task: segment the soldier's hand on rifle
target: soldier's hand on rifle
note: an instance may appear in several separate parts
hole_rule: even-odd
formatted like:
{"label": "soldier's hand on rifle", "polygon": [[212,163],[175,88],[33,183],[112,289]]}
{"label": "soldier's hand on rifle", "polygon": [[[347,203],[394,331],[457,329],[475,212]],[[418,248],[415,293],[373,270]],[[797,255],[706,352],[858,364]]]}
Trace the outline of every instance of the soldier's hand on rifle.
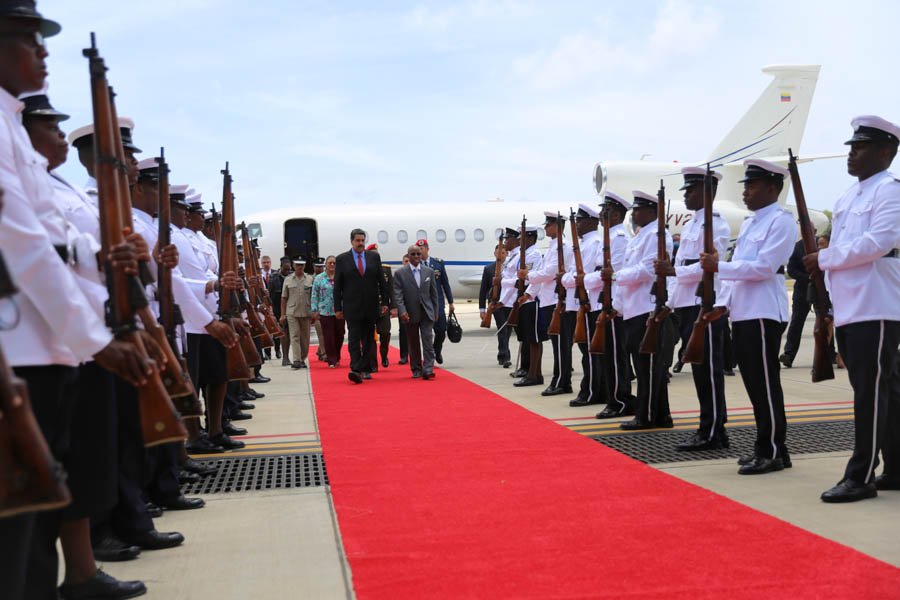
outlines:
{"label": "soldier's hand on rifle", "polygon": [[575,287],[584,287],[584,274],[582,273],[580,274],[576,273],[575,276]]}
{"label": "soldier's hand on rifle", "polygon": [[237,343],[238,337],[233,330],[233,329],[223,322],[215,319],[204,327],[208,334],[215,338],[218,341],[226,348],[231,348]]}
{"label": "soldier's hand on rifle", "polygon": [[247,335],[251,335],[251,331],[249,325],[241,318],[232,317],[231,322],[235,330],[240,336]]}
{"label": "soldier's hand on rifle", "polygon": [[704,271],[713,273],[718,272],[718,252],[709,254],[705,253],[701,253],[700,258],[700,262],[701,266]]}
{"label": "soldier's hand on rifle", "polygon": [[234,271],[229,271],[222,274],[220,281],[220,288],[227,290],[232,291],[241,289],[241,280]]}
{"label": "soldier's hand on rifle", "polygon": [[167,363],[166,357],[162,350],[151,335],[147,331],[139,330],[138,332],[147,351],[149,356],[161,367]]}
{"label": "soldier's hand on rifle", "polygon": [[155,367],[153,360],[144,357],[133,344],[118,340],[114,340],[92,357],[98,365],[136,386],[141,386],[146,384]]}
{"label": "soldier's hand on rifle", "polygon": [[821,271],[820,270],[818,260],[818,252],[813,253],[805,255],[802,260],[805,268],[810,275],[814,275]]}
{"label": "soldier's hand on rifle", "polygon": [[165,247],[160,251],[157,243],[157,246],[154,250],[154,257],[157,262],[170,269],[177,267],[179,258],[177,247],[173,243]]}
{"label": "soldier's hand on rifle", "polygon": [[612,267],[603,267],[601,270],[601,279],[606,280],[610,280],[613,278],[614,274]]}
{"label": "soldier's hand on rifle", "polygon": [[145,262],[149,262],[150,258],[149,248],[145,239],[138,232],[131,232],[129,228],[125,228],[125,241],[132,245],[137,255],[137,260]]}
{"label": "soldier's hand on rifle", "polygon": [[526,293],[517,300],[517,302],[520,306],[523,305],[532,299],[530,295]]}
{"label": "soldier's hand on rifle", "polygon": [[523,280],[527,278],[529,270],[528,268],[523,268],[525,269],[518,269],[517,272],[517,278],[521,280]]}
{"label": "soldier's hand on rifle", "polygon": [[260,281],[260,277],[258,276],[253,276],[248,279],[250,285],[256,287],[254,286],[259,286]]}
{"label": "soldier's hand on rifle", "polygon": [[123,268],[126,273],[130,275],[137,275],[138,271],[138,261],[139,259],[137,250],[134,245],[128,242],[124,242],[114,246],[110,249],[109,258],[114,268]]}
{"label": "soldier's hand on rifle", "polygon": [[655,269],[656,274],[662,276],[675,276],[676,272],[674,268],[668,259],[661,261],[654,261]]}

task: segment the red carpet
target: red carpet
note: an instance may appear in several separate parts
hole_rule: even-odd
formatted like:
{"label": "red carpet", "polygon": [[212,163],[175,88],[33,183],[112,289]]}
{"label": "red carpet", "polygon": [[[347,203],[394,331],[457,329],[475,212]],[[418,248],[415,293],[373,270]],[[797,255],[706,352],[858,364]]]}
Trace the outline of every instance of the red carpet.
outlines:
{"label": "red carpet", "polygon": [[900,569],[653,469],[534,414],[460,377],[438,369],[436,381],[411,380],[408,367],[394,365],[358,387],[347,381],[347,368],[330,370],[313,361],[312,380],[321,437],[344,546],[350,563],[354,587],[360,599],[441,598],[794,598],[900,598]]}

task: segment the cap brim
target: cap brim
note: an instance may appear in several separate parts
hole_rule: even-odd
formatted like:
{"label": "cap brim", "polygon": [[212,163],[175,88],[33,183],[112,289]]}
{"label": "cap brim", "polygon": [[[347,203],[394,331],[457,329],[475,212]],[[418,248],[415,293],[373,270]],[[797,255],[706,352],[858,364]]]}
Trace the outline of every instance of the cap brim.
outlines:
{"label": "cap brim", "polygon": [[850,145],[854,143],[861,142],[875,142],[894,143],[898,143],[885,137],[872,137],[865,133],[856,133],[852,138],[844,142],[844,145]]}
{"label": "cap brim", "polygon": [[41,18],[39,31],[43,37],[48,38],[56,35],[60,33],[62,28],[60,24],[55,21],[49,19]]}
{"label": "cap brim", "polygon": [[61,121],[69,120],[70,116],[69,115],[56,111],[52,109],[40,109],[34,111],[23,114],[24,117],[54,117]]}
{"label": "cap brim", "polygon": [[132,144],[123,144],[123,148],[130,150],[134,153],[142,153],[143,151],[139,148]]}

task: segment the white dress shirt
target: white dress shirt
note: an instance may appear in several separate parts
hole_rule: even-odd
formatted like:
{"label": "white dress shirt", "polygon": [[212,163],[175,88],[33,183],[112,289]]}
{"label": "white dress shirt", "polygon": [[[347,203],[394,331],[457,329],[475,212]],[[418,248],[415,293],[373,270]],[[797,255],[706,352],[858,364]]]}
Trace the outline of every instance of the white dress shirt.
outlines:
{"label": "white dress shirt", "polygon": [[0,220],[0,245],[11,276],[19,291],[11,300],[0,301],[0,322],[12,323],[18,310],[18,322],[14,328],[0,332],[0,343],[6,351],[8,362],[13,366],[75,365],[88,360],[112,341],[112,336],[81,291],[70,268],[62,261],[52,246],[68,244],[67,225],[63,213],[54,202],[47,161],[34,150],[21,122],[23,104],[4,90],[0,89],[0,186],[4,193],[4,204]]}
{"label": "white dress shirt", "polygon": [[[624,224],[619,224],[610,228],[610,263],[615,273],[624,265],[626,250],[629,238]],[[598,298],[598,305],[596,309],[602,308],[599,298],[602,293],[604,285],[601,272],[595,269],[594,271],[585,275],[584,283],[591,296],[596,294]],[[614,307],[618,307],[620,301],[618,294],[620,293],[618,283],[614,280],[612,284],[612,301]],[[602,247],[602,233],[598,261],[598,267],[602,268],[603,264]]]}
{"label": "white dress shirt", "polygon": [[[527,280],[528,284],[525,292],[537,300],[540,307],[552,306],[558,301],[556,291],[556,284],[555,280],[558,273],[558,238],[552,238],[542,258],[540,267],[529,272]],[[574,261],[574,255],[569,245],[563,242],[563,259],[566,266]]]}
{"label": "white dress shirt", "polygon": [[[512,307],[518,297],[516,286],[519,263],[520,248],[516,247],[509,254],[502,273],[500,302],[506,307]],[[526,249],[525,264],[528,269],[536,269],[540,268],[542,256],[536,246],[532,245]]]}
{"label": "white dress shirt", "polygon": [[900,247],[900,183],[889,171],[884,171],[855,184],[835,203],[832,224],[832,234],[829,247],[819,252],[819,266],[825,271],[833,305],[836,326],[865,321],[880,320],[900,321],[900,257],[884,257],[893,250]]}
{"label": "white dress shirt", "polygon": [[731,262],[720,261],[718,265],[720,279],[727,283],[723,292],[724,299],[717,299],[717,305],[728,305],[732,321],[755,319],[768,319],[783,322],[788,322],[788,296],[785,285],[785,275],[778,272],[790,257],[798,235],[798,228],[791,213],[774,203],[757,211],[743,222]]}
{"label": "white dress shirt", "polygon": [[[641,315],[645,315],[655,310],[655,299],[651,292],[656,279],[654,262],[658,257],[658,241],[657,236],[658,224],[655,220],[641,228],[637,235],[630,239],[626,247],[622,268],[616,271],[616,282],[619,287],[618,308],[625,320]],[[666,251],[671,256],[673,245],[671,234],[666,229],[665,234]]]}
{"label": "white dress shirt", "polygon": [[[602,268],[602,234],[595,230],[587,233],[581,237],[579,244],[583,270],[585,277],[596,270],[598,263]],[[576,270],[573,251],[571,270],[567,268],[567,272],[560,281],[567,290],[566,305],[566,311],[577,311],[580,305],[576,291]],[[587,290],[590,303],[590,310],[599,310],[600,289]]]}
{"label": "white dress shirt", "polygon": [[[693,217],[682,229],[680,246],[674,263],[676,277],[669,294],[669,306],[677,308],[699,305],[702,299],[696,295],[697,288],[702,279],[703,271],[698,261],[701,254],[704,250],[704,238],[703,227],[706,220],[702,209],[695,212]],[[715,248],[721,258],[725,257],[729,246],[730,238],[730,228],[726,220],[714,212],[713,217],[713,239]],[[720,279],[717,275],[714,279],[714,285],[717,301],[721,293]],[[694,264],[685,265],[686,260]]]}

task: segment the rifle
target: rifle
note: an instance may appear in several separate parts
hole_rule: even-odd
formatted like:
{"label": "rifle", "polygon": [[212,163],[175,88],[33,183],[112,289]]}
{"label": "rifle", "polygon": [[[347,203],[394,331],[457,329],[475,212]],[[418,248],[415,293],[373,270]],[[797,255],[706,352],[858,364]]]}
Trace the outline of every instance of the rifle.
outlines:
{"label": "rifle", "polygon": [[262,280],[258,266],[259,260],[257,249],[251,242],[246,225],[243,221],[241,225],[243,242],[246,249],[249,243],[249,253],[245,248],[245,270],[250,266],[250,276],[256,277],[257,285],[249,287],[251,300],[257,307],[262,317],[265,326],[272,339],[283,337],[284,333],[274,316],[269,292]]}
{"label": "rifle", "polygon": [[[237,253],[234,226],[234,197],[231,187],[232,182],[228,162],[222,172],[223,180],[222,214],[217,233],[220,271],[238,273]],[[244,380],[253,377],[248,367],[259,366],[262,362],[251,336],[245,332],[240,334],[240,342],[227,351],[227,357],[229,380]],[[236,290],[222,290],[219,295],[219,317],[233,328],[230,318],[241,318],[241,299]]]}
{"label": "rifle", "polygon": [[[667,284],[667,276],[658,274],[652,293],[655,297],[655,310],[646,323],[646,330],[639,349],[641,354],[655,354],[659,345],[659,332],[661,325],[670,314],[671,310],[666,304],[668,299]],[[666,238],[666,221],[665,188],[661,179],[658,193],[657,238],[657,260],[662,261],[667,259]]]}
{"label": "rifle", "polygon": [[[251,324],[251,331],[255,332],[254,337],[259,338],[261,347],[266,348],[274,346],[274,340],[262,312],[261,299],[261,292],[258,284],[259,276],[257,268],[258,264],[255,257],[255,252],[250,240],[249,233],[243,221],[240,226],[244,258],[244,283],[248,293],[243,296],[246,300],[245,309]],[[255,276],[257,283],[251,286],[250,282]]]}
{"label": "rifle", "polygon": [[[589,311],[589,298],[583,283],[576,286],[576,295],[580,304],[578,310],[576,318],[576,325],[573,337],[573,343],[588,343],[586,318]],[[583,263],[580,248],[580,243],[577,230],[575,214],[570,207],[570,223],[573,249],[576,272],[580,280],[584,277]]]}
{"label": "rifle", "polygon": [[[159,322],[162,327],[155,327],[154,331],[161,329],[164,334],[164,340],[157,340],[158,344],[167,346],[171,353],[168,357],[170,361],[160,375],[178,411],[183,418],[198,418],[203,415],[203,409],[189,376],[186,360],[179,353],[177,341],[177,326],[184,323],[179,306],[174,302],[171,269],[160,262],[158,266],[157,291],[159,302]],[[171,244],[171,205],[169,197],[168,168],[164,154],[164,148],[161,148],[160,156],[156,160],[159,166],[158,195],[158,246],[160,250]]]}
{"label": "rifle", "polygon": [[[614,320],[618,313],[613,307],[612,298],[612,279],[603,277],[603,290],[601,296],[601,310],[597,317],[595,331],[590,344],[589,352],[593,354],[604,354],[606,349],[605,326],[607,322]],[[610,210],[608,206],[604,209],[603,228],[603,269],[611,268],[611,240],[609,222]]]}
{"label": "rifle", "polygon": [[[517,291],[517,295],[507,320],[507,325],[514,327],[518,325],[520,305],[519,300],[524,295],[526,287],[525,280],[517,275],[517,280],[515,284]],[[520,236],[519,270],[524,270],[526,267],[526,218],[524,214],[521,225]]]}
{"label": "rifle", "polygon": [[[54,458],[34,416],[29,400],[27,387],[23,381],[15,377],[0,348],[0,518],[31,512],[62,508],[71,502],[71,496],[65,484],[66,475],[64,469]],[[3,259],[0,254],[0,298],[11,296],[17,291],[6,269]]]}
{"label": "rifle", "polygon": [[[829,294],[826,288],[823,273],[817,270],[809,276],[811,285],[808,289],[815,310],[814,339],[814,353],[811,374],[813,383],[834,378],[830,346],[832,333],[833,311]],[[810,219],[797,165],[797,159],[789,148],[789,170],[796,203],[805,254],[812,254],[818,251],[815,233]]]}
{"label": "rifle", "polygon": [[[132,227],[130,200],[124,155],[112,91],[107,82],[105,65],[96,48],[95,35],[91,33],[91,48],[83,50],[83,54],[89,61],[95,144],[95,162],[100,212],[101,256],[107,257],[112,247],[124,242],[125,231]],[[135,317],[140,316],[147,331],[158,340],[160,328],[151,312],[141,283],[137,277],[129,276],[122,267],[115,267],[105,258],[104,265],[109,293],[107,308],[107,322],[116,337],[133,345],[144,358],[148,358],[147,350],[135,324]],[[137,388],[142,431],[145,447],[186,439],[187,433],[162,382],[159,369],[154,368],[146,383]],[[163,344],[158,344],[163,352],[168,348],[162,332]]]}
{"label": "rifle", "polygon": [[564,230],[561,215],[558,211],[557,218],[557,251],[558,269],[556,279],[556,292],[558,300],[548,327],[548,335],[560,335],[562,317],[565,312],[566,290],[561,281],[562,277],[566,272],[564,261],[564,251],[563,244]]}
{"label": "rifle", "polygon": [[[503,260],[499,257],[495,259],[495,265],[494,276],[492,282],[491,294],[483,317],[480,326],[483,328],[491,328],[491,323],[492,315],[496,309],[502,306],[499,301],[501,287]],[[498,239],[498,246],[502,247],[504,242],[504,235],[502,232]]]}
{"label": "rifle", "polygon": [[[712,322],[722,317],[725,312],[723,307],[715,308],[716,299],[714,283],[715,273],[704,271],[696,295],[701,298],[701,309],[694,323],[691,334],[682,357],[683,363],[701,364],[704,358],[704,342],[707,326]],[[711,190],[712,180],[709,163],[703,185],[703,199],[704,221],[703,227],[704,241],[704,254],[715,254],[713,227],[713,211],[712,207],[713,199]]]}

